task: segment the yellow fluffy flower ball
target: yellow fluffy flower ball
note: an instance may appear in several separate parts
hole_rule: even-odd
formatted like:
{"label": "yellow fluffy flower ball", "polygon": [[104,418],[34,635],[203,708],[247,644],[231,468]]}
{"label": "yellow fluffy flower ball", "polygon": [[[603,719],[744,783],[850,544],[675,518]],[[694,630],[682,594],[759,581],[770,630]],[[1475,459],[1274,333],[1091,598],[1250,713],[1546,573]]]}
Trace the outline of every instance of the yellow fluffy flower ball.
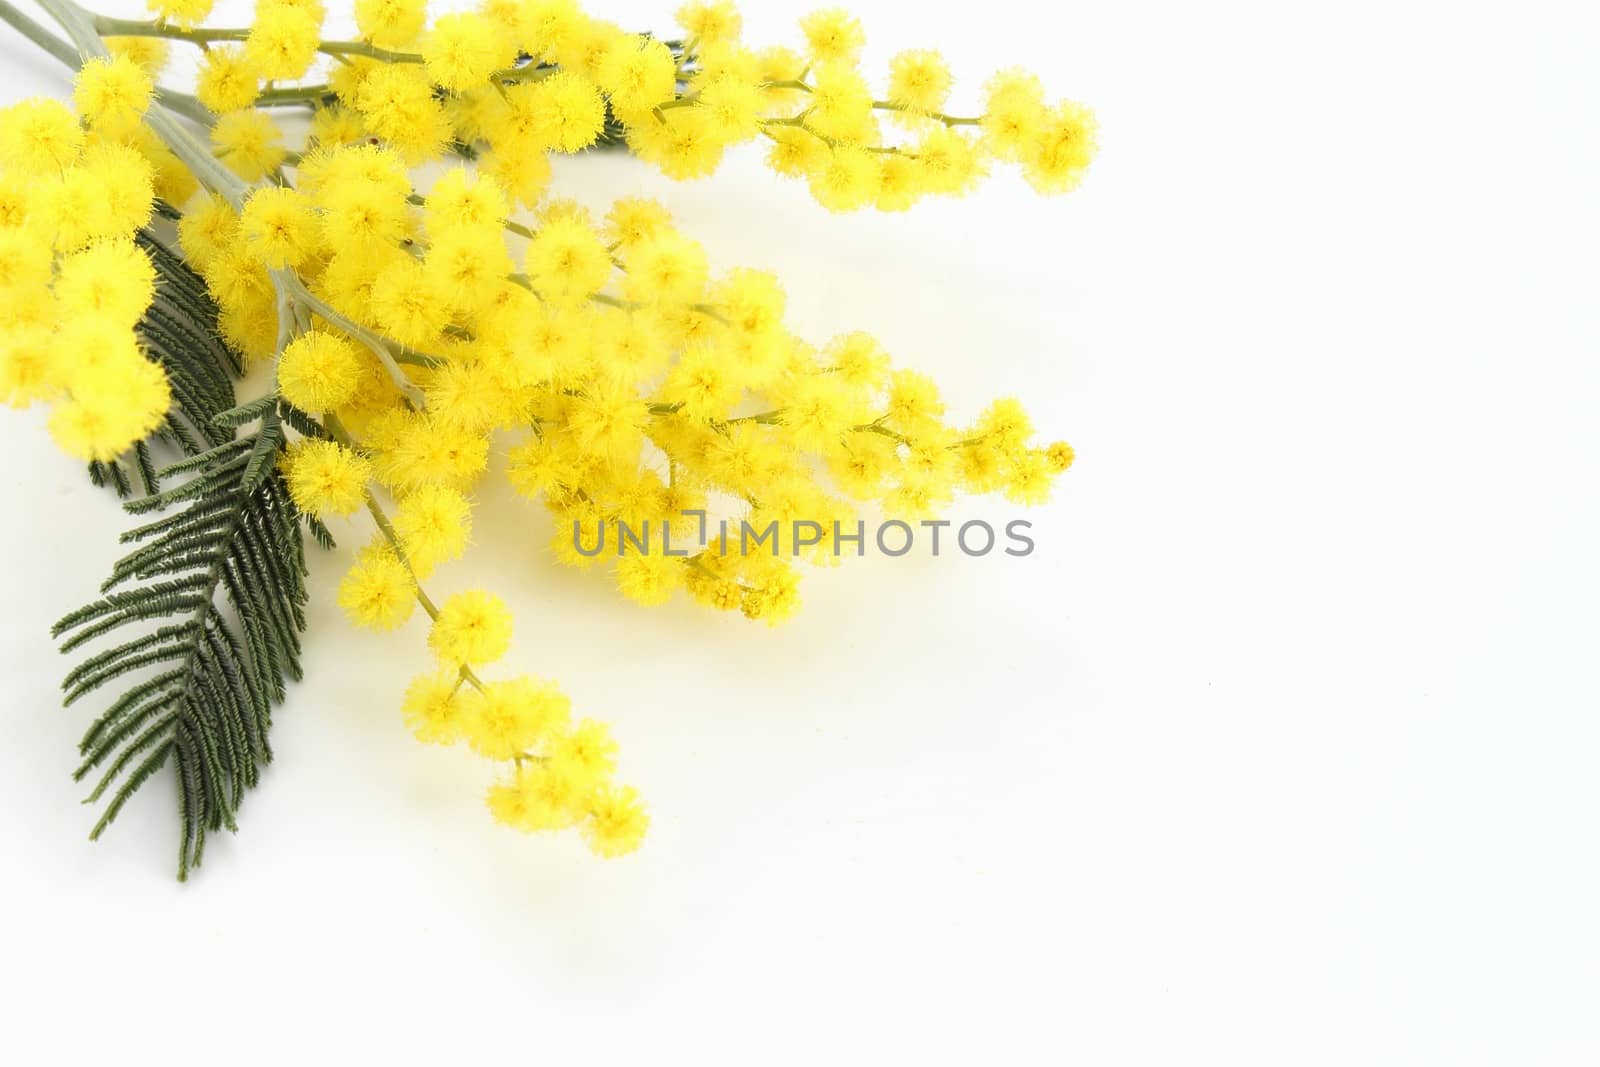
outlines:
{"label": "yellow fluffy flower ball", "polygon": [[679,7],[675,20],[693,37],[703,44],[712,45],[737,41],[742,31],[742,18],[732,0],[697,0]]}
{"label": "yellow fluffy flower ball", "polygon": [[361,364],[355,347],[344,337],[322,330],[312,330],[293,339],[283,350],[277,369],[278,383],[284,398],[302,410],[316,414],[343,406],[355,393],[361,379]]}
{"label": "yellow fluffy flower ball", "polygon": [[596,790],[587,803],[587,818],[583,825],[584,836],[591,850],[602,857],[613,858],[637,850],[649,827],[649,818],[634,788],[606,786]]}
{"label": "yellow fluffy flower ball", "polygon": [[152,78],[133,60],[125,56],[108,58],[96,57],[85,60],[74,82],[73,99],[78,110],[90,125],[114,135],[125,132],[136,126],[149,105],[154,89]]}
{"label": "yellow fluffy flower ball", "polygon": [[434,82],[445,89],[458,92],[486,84],[495,70],[509,66],[515,57],[515,49],[497,33],[494,25],[481,15],[466,13],[441,15],[422,42],[421,49],[427,72]]}
{"label": "yellow fluffy flower ball", "polygon": [[162,18],[185,27],[193,26],[203,21],[210,14],[214,0],[147,0],[147,9]]}
{"label": "yellow fluffy flower ball", "polygon": [[802,18],[800,22],[810,56],[818,62],[853,62],[858,59],[865,42],[865,34],[859,21],[843,9],[832,8],[816,11]]}
{"label": "yellow fluffy flower ball", "polygon": [[261,6],[245,41],[245,56],[268,80],[297,80],[306,73],[317,53],[321,37],[320,12],[282,1]]}
{"label": "yellow fluffy flower ball", "polygon": [[509,649],[513,623],[512,617],[504,602],[498,597],[481,590],[472,590],[452,596],[441,609],[430,630],[429,645],[441,661],[453,665],[482,665],[498,659]]}
{"label": "yellow fluffy flower ball", "polygon": [[464,551],[469,540],[471,527],[471,505],[463,494],[449,486],[422,486],[402,499],[394,517],[394,523],[408,558],[416,566],[425,570],[441,562],[459,557]]}
{"label": "yellow fluffy flower ball", "polygon": [[379,543],[365,550],[341,581],[338,592],[338,603],[355,625],[366,629],[389,630],[398,627],[408,620],[416,603],[416,583],[411,572],[384,543]]}
{"label": "yellow fluffy flower ball", "polygon": [[354,7],[355,18],[361,33],[379,47],[400,48],[412,42],[423,28],[426,17],[425,0],[356,0]]}
{"label": "yellow fluffy flower ball", "polygon": [[54,99],[35,98],[22,101],[0,112],[0,165],[32,174],[55,173],[75,163],[85,140],[77,119],[65,105]]}
{"label": "yellow fluffy flower ball", "polygon": [[301,266],[317,253],[319,246],[319,221],[308,197],[298,190],[280,186],[267,186],[253,191],[243,208],[240,218],[240,233],[250,254],[270,270]]}
{"label": "yellow fluffy flower ball", "polygon": [[437,744],[453,744],[463,736],[464,724],[464,702],[459,692],[462,682],[456,671],[444,671],[434,674],[422,675],[413,680],[406,692],[402,706],[404,721],[420,741]]}
{"label": "yellow fluffy flower ball", "polygon": [[570,303],[585,299],[604,286],[612,270],[610,257],[601,238],[584,222],[571,218],[555,218],[542,225],[527,248],[527,272],[534,287],[541,295],[553,300]]}
{"label": "yellow fluffy flower ball", "polygon": [[527,832],[562,830],[572,826],[583,814],[582,805],[585,799],[584,783],[569,776],[548,762],[519,764],[509,781],[497,783],[489,789],[487,805],[496,821]]}
{"label": "yellow fluffy flower ball", "polygon": [[251,107],[255,102],[262,73],[252,62],[242,46],[216,46],[208,49],[202,57],[196,79],[196,94],[203,105],[215,113],[222,114]]}
{"label": "yellow fluffy flower ball", "polygon": [[70,316],[92,315],[131,329],[151,303],[155,293],[156,274],[147,254],[129,238],[120,237],[99,240],[61,260],[55,288],[62,315]]}
{"label": "yellow fluffy flower ball", "polygon": [[465,696],[464,732],[471,747],[487,759],[502,761],[521,756],[566,727],[570,714],[570,701],[553,683],[526,677],[489,683]]}
{"label": "yellow fluffy flower ball", "polygon": [[948,64],[936,50],[910,50],[899,53],[891,60],[888,100],[898,106],[915,112],[932,113],[942,110],[951,88],[952,77]]}
{"label": "yellow fluffy flower ball", "polygon": [[1023,175],[1039,193],[1051,194],[1069,191],[1078,185],[1091,162],[1096,148],[1096,124],[1093,115],[1087,108],[1069,101],[1060,104],[1048,112],[1034,133],[1032,141],[1022,149]]}
{"label": "yellow fluffy flower ball", "polygon": [[83,460],[110,461],[161,426],[170,405],[170,387],[161,368],[142,356],[130,332],[116,344],[98,349],[90,363],[72,369],[70,376],[71,399],[55,408],[49,421],[50,430],[60,446],[71,455]]}
{"label": "yellow fluffy flower ball", "polygon": [[257,110],[241,110],[222,115],[212,129],[211,138],[216,154],[233,172],[246,181],[258,181],[277,169],[288,156],[283,144],[281,132],[269,116]]}
{"label": "yellow fluffy flower ball", "polygon": [[288,484],[292,498],[303,511],[316,516],[352,514],[364,504],[367,484],[372,476],[371,467],[365,459],[336,442],[325,440],[306,440],[295,446],[288,455]]}

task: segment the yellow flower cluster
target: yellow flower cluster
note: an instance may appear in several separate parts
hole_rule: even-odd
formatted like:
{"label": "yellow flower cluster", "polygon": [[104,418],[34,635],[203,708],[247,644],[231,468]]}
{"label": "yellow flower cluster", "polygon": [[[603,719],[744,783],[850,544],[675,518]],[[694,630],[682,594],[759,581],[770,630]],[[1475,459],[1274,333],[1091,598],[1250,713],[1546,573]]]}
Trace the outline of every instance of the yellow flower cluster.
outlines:
{"label": "yellow flower cluster", "polygon": [[[509,650],[513,617],[501,599],[478,589],[455,595],[438,608],[418,590],[417,575],[462,552],[470,532],[470,503],[455,489],[437,485],[420,488],[404,497],[382,537],[366,548],[339,588],[339,602],[357,623],[382,630],[405,622],[418,598],[432,618],[428,641],[439,668],[418,676],[408,688],[403,705],[406,722],[421,741],[447,745],[463,741],[485,759],[508,765],[505,780],[492,787],[487,802],[498,819],[521,830],[540,831],[579,828],[597,854],[613,858],[635,849],[641,841],[649,823],[634,789],[612,784],[617,747],[605,725],[587,719],[573,725],[569,700],[553,683],[524,676],[502,681],[482,681],[474,670],[500,659]],[[325,446],[353,466],[362,461],[339,444],[317,442],[302,449]],[[295,487],[296,496],[321,497],[322,487]],[[307,459],[304,450],[292,465],[297,471]]]}
{"label": "yellow flower cluster", "polygon": [[499,820],[526,831],[545,831],[579,827],[597,854],[618,856],[638,847],[649,823],[633,789],[611,784],[617,748],[606,726],[588,719],[572,725],[569,699],[551,682],[525,677],[482,683],[468,668],[498,659],[510,641],[511,617],[501,600],[479,590],[451,597],[436,614],[428,641],[446,670],[441,674],[419,676],[407,691],[404,709],[407,720],[421,740],[446,744],[464,739],[475,752],[490,760],[511,763],[506,780],[490,788],[489,806]]}
{"label": "yellow flower cluster", "polygon": [[[569,565],[589,566],[572,530],[608,524],[610,536],[678,523],[713,496],[744,501],[742,517],[787,531],[798,521],[851,525],[866,504],[907,520],[934,516],[958,491],[1001,492],[1022,504],[1041,501],[1071,452],[1032,445],[1029,419],[1017,400],[998,400],[969,425],[951,425],[935,383],[911,370],[896,371],[873,338],[856,332],[813,347],[785,328],[783,291],[772,275],[742,268],[711,278],[704,251],[654,202],[625,199],[599,220],[566,201],[547,205],[529,239],[506,239],[510,196],[492,177],[457,166],[421,195],[413,193],[404,159],[384,146],[317,147],[299,163],[299,188],[266,186],[251,194],[237,218],[223,201],[206,201],[184,220],[182,238],[224,308],[223,323],[260,323],[259,336],[236,339],[265,353],[272,345],[270,268],[298,268],[329,324],[294,339],[279,356],[278,381],[287,399],[348,429],[357,448],[315,441],[296,453],[290,480],[303,507],[316,514],[346,514],[358,508],[368,478],[399,497],[433,486],[468,492],[485,470],[493,433],[525,433],[510,451],[509,476],[518,490],[545,503],[555,518],[555,555]],[[681,559],[660,543],[616,562],[616,581],[627,597],[655,605],[680,590],[712,606],[778,622],[798,605],[791,546],[718,546]],[[419,391],[419,405],[399,385]]]}
{"label": "yellow flower cluster", "polygon": [[20,408],[41,400],[52,405],[50,430],[65,451],[84,460],[108,461],[164,425],[170,402],[169,384],[161,368],[142,351],[133,329],[155,296],[155,270],[133,236],[150,218],[154,193],[154,169],[139,149],[140,117],[153,92],[150,79],[132,60],[122,57],[85,63],[73,96],[82,117],[55,100],[29,99],[0,112],[0,400]]}
{"label": "yellow flower cluster", "polygon": [[[423,0],[357,0],[354,14],[363,39],[336,43],[320,39],[321,7],[315,0],[261,0],[253,26],[241,31],[209,31],[205,41],[238,41],[206,48],[196,91],[203,104],[224,117],[259,104],[308,103],[320,142],[349,144],[377,137],[414,164],[441,157],[451,146],[476,145],[485,167],[521,204],[535,205],[549,183],[548,153],[573,153],[618,134],[607,120],[618,122],[632,151],[673,177],[686,180],[714,172],[729,148],[752,140],[766,144],[766,161],[778,174],[805,180],[816,199],[831,210],[904,210],[926,195],[961,195],[982,180],[993,162],[1015,163],[1038,191],[1054,194],[1076,186],[1093,158],[1096,130],[1092,113],[1072,101],[1050,103],[1038,78],[1020,71],[1001,71],[984,86],[980,113],[964,116],[947,112],[956,78],[936,50],[908,50],[893,56],[877,90],[859,63],[866,36],[858,20],[841,9],[820,10],[800,19],[802,46],[751,47],[741,41],[742,20],[729,0],[691,1],[677,13],[687,39],[671,43],[589,16],[572,0],[489,0],[477,11],[443,15],[428,25]],[[235,137],[266,137],[257,121],[250,130],[226,129],[218,146],[238,158],[240,175],[254,181],[281,161],[230,144]],[[338,59],[325,85],[282,86],[307,74],[320,50]],[[198,40],[180,17],[148,32]]]}
{"label": "yellow flower cluster", "polygon": [[[705,251],[652,200],[620,199],[603,216],[547,195],[551,156],[622,138],[641,157],[680,179],[710,173],[732,145],[764,138],[773,169],[804,180],[827,208],[903,210],[924,195],[964,193],[997,161],[1013,162],[1044,193],[1075,186],[1094,153],[1094,119],[1073,102],[1049,104],[1036,77],[1007,70],[986,83],[980,115],[946,113],[954,77],[938,52],[899,53],[876,93],[858,66],[865,36],[855,18],[833,9],[802,18],[803,47],[753,50],[740,42],[741,18],[726,0],[690,3],[679,12],[683,43],[625,32],[563,0],[486,0],[478,10],[428,20],[421,0],[355,0],[358,41],[324,41],[318,0],[261,0],[250,28],[198,30],[208,0],[152,0],[160,21],[106,25],[119,42],[161,37],[206,44],[195,93],[216,114],[199,196],[167,174],[172,154],[138,122],[165,52],[135,45],[84,66],[75,95],[84,121],[45,101],[18,105],[0,121],[0,292],[41,297],[6,300],[0,382],[9,400],[67,396],[56,432],[75,453],[108,458],[154,426],[167,402],[158,370],[147,403],[111,407],[128,425],[101,425],[96,388],[139,397],[128,330],[150,300],[151,271],[127,236],[147,219],[154,192],[184,204],[178,242],[220,307],[219,330],[245,356],[274,360],[278,394],[324,428],[285,451],[286,479],[297,506],[317,518],[370,511],[379,529],[340,584],[338,602],[358,626],[396,629],[422,604],[437,665],[411,683],[405,719],[423,741],[466,744],[509,769],[488,800],[497,818],[525,830],[579,827],[600,855],[636,848],[649,822],[633,790],[612,785],[615,747],[603,725],[572,721],[567,699],[551,684],[526,677],[484,682],[475,672],[508,650],[512,619],[500,599],[476,590],[435,605],[420,584],[467,547],[473,490],[502,446],[512,486],[550,511],[555,559],[581,569],[602,559],[583,544],[633,536],[634,551],[607,557],[617,590],[642,605],[662,604],[678,593],[710,607],[777,624],[800,606],[798,561],[831,562],[865,513],[910,520],[934,517],[960,492],[999,493],[1020,504],[1040,503],[1074,456],[1066,443],[1038,444],[1022,404],[1003,397],[969,421],[951,420],[935,382],[892,361],[872,336],[853,332],[813,344],[790,331],[778,279],[750,268],[712,274]],[[267,112],[288,104],[310,110],[310,135],[293,151]],[[418,189],[412,169],[450,151],[466,159]],[[753,545],[718,521],[731,519],[776,534]],[[327,83],[290,85],[326,61]],[[801,523],[825,532],[801,542]]]}

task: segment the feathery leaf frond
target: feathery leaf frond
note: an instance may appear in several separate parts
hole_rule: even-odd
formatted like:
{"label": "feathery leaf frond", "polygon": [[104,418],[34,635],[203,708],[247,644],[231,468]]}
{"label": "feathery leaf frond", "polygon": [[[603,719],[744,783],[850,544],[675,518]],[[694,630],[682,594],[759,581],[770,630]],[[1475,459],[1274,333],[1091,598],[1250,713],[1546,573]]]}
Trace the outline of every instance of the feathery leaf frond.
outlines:
{"label": "feathery leaf frond", "polygon": [[[272,705],[285,697],[285,678],[300,678],[300,636],[306,627],[302,520],[318,543],[332,545],[326,528],[294,507],[276,460],[285,444],[280,400],[275,393],[236,407],[233,382],[244,366],[217,332],[217,311],[200,278],[148,230],[138,237],[158,271],[157,298],[137,328],[142,345],[162,365],[172,386],[173,407],[164,426],[117,461],[91,466],[91,479],[115,487],[130,515],[162,514],[124,532],[119,539],[130,548],[101,586],[101,598],[63,617],[52,630],[65,654],[107,637],[106,646],[84,657],[62,681],[67,706],[120,681],[126,687],[82,736],[77,780],[98,776],[88,799],[105,803],[90,836],[99,837],[141,785],[170,764],[179,786],[179,880],[201,863],[207,834],[236,827],[237,810],[272,754],[268,740]],[[183,457],[158,468],[150,446],[160,440]],[[321,428],[297,411],[290,424]]]}
{"label": "feathery leaf frond", "polygon": [[101,599],[63,618],[53,630],[68,651],[94,638],[135,629],[135,635],[85,658],[64,679],[65,702],[70,705],[122,676],[156,667],[160,672],[137,680],[94,722],[81,743],[80,779],[103,767],[90,799],[112,796],[91,836],[98,837],[140,785],[170,761],[175,762],[180,798],[179,879],[200,862],[207,833],[236,828],[235,817],[245,790],[258,782],[261,766],[272,758],[268,740],[272,704],[284,698],[285,678],[300,678],[300,636],[305,627],[305,567],[299,514],[275,465],[268,460],[252,483],[248,458],[260,449],[278,451],[259,431],[240,447],[213,459],[180,485],[127,505],[131,513],[183,502],[183,510],[130,531],[124,538],[139,545],[114,566]]}

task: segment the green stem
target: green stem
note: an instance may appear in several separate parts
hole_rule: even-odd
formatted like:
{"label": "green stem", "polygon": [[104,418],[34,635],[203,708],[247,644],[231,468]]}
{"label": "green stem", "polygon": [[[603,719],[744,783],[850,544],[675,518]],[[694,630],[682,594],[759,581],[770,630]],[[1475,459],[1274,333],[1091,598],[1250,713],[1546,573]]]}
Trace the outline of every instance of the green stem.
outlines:
{"label": "green stem", "polygon": [[[201,46],[217,42],[234,42],[247,40],[250,32],[248,28],[197,27],[187,29],[161,20],[131,20],[94,15],[94,27],[102,36],[125,37],[156,37],[182,41]],[[424,58],[419,54],[393,51],[376,47],[368,41],[320,41],[317,50],[331,56],[361,56],[389,62],[422,64]]]}
{"label": "green stem", "polygon": [[891,438],[901,444],[910,445],[909,439],[879,423],[875,422],[851,427],[853,432],[870,432]]}
{"label": "green stem", "polygon": [[422,54],[401,52],[379,48],[365,41],[324,41],[319,44],[319,51],[331,56],[358,56],[393,63],[423,64],[424,60]]}
{"label": "green stem", "polygon": [[[799,129],[818,139],[832,148],[849,147],[847,143],[824,134],[807,125],[804,114],[795,117],[766,119],[761,121],[761,132],[771,139],[777,140],[767,127],[777,126]],[[912,159],[918,158],[918,154],[896,146],[880,146],[862,145],[861,150],[871,154],[902,155]]]}
{"label": "green stem", "polygon": [[[439,610],[423,588],[420,580],[391,521],[370,489],[364,489],[363,494],[365,504],[375,523],[400,562],[412,577],[417,600],[431,620],[438,618]],[[321,422],[332,439],[351,451],[358,451],[360,446],[333,412],[325,412]]]}
{"label": "green stem", "polygon": [[[507,232],[529,239],[535,237],[535,231],[528,227],[511,219],[502,220],[502,228]],[[426,198],[420,194],[412,193],[407,198],[409,204],[421,207],[426,207]],[[521,284],[526,282],[526,275],[512,277],[511,279]]]}
{"label": "green stem", "polygon": [[0,21],[4,21],[37,46],[64,64],[75,69],[80,65],[80,59],[73,48],[5,0],[0,0]]}
{"label": "green stem", "polygon": [[332,94],[332,88],[324,83],[305,86],[265,90],[256,97],[255,107],[277,107],[313,104]]}
{"label": "green stem", "polygon": [[763,425],[773,425],[780,424],[786,409],[780,408],[756,414],[727,419],[728,424],[743,422],[751,422]]}
{"label": "green stem", "polygon": [[505,68],[495,71],[491,76],[491,81],[497,84],[508,82],[519,82],[541,80],[554,74],[560,69],[556,66],[543,64],[535,60],[524,64]]}
{"label": "green stem", "polygon": [[871,107],[881,110],[889,110],[920,115],[927,118],[939,121],[948,127],[952,126],[969,125],[975,126],[981,124],[982,119],[975,117],[958,117],[936,112],[925,112],[890,101],[874,101]]}
{"label": "green stem", "polygon": [[[431,620],[437,620],[440,613],[438,607],[424,589],[421,581],[409,559],[402,542],[392,523],[373,493],[369,489],[364,491],[364,500],[368,510],[379,530],[394,552],[398,560],[406,569],[412,578],[417,601]],[[324,415],[323,424],[332,438],[345,447],[355,450],[358,444],[334,414],[330,412]],[[467,665],[459,667],[460,677],[480,691],[484,688],[482,681]]]}
{"label": "green stem", "polygon": [[[413,384],[400,366],[388,340],[347,317],[312,293],[295,273],[285,270],[272,272],[273,281],[295,301],[354,337],[367,347],[380,361],[401,393],[418,411],[426,409],[425,395]],[[421,359],[437,359],[416,352],[408,362],[417,362]]]}

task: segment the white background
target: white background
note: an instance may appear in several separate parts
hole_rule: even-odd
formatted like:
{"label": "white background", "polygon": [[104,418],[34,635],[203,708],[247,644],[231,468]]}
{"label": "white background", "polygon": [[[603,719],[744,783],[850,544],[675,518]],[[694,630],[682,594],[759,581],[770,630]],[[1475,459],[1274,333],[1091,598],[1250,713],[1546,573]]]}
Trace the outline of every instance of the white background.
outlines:
{"label": "white background", "polygon": [[[710,181],[676,186],[615,155],[562,164],[559,190],[597,206],[642,190],[662,196],[718,262],[777,269],[808,337],[868,327],[904,362],[936,374],[961,416],[1011,392],[1081,455],[1051,504],[1033,514],[1039,551],[1029,559],[872,559],[808,579],[806,612],[777,632],[680,604],[648,613],[544,558],[541,509],[486,488],[474,554],[435,587],[490,582],[519,612],[513,662],[560,678],[580,709],[611,721],[655,816],[647,849],[624,862],[592,861],[575,838],[528,839],[494,826],[482,808],[483,766],[468,754],[415,744],[398,720],[399,694],[424,652],[420,620],[396,638],[352,632],[331,600],[346,555],[315,558],[308,677],[277,716],[275,765],[191,885],[174,884],[171,786],[155,783],[98,845],[68,770],[90,708],[60,709],[48,621],[92,596],[124,519],[44,437],[40,412],[0,418],[5,700],[0,763],[0,1017],[16,1062],[191,1049],[227,1058],[398,1051],[402,1060],[514,1055],[535,1062],[1057,1062],[1079,1064],[1585,1064],[1600,1059],[1596,838],[1597,391],[1596,24],[1591,3],[1100,0],[916,4],[858,0],[876,70],[901,46],[943,46],[971,94],[993,68],[1020,63],[1099,111],[1104,152],[1080,192],[1042,201],[1008,171],[967,200],[924,204],[908,215],[831,217],[743,152]],[[5,29],[0,98],[64,91],[63,73]],[[751,41],[796,41],[790,4],[747,4]],[[603,7],[628,27],[666,27],[669,2]],[[1009,518],[1004,502],[973,502],[958,513]]]}

